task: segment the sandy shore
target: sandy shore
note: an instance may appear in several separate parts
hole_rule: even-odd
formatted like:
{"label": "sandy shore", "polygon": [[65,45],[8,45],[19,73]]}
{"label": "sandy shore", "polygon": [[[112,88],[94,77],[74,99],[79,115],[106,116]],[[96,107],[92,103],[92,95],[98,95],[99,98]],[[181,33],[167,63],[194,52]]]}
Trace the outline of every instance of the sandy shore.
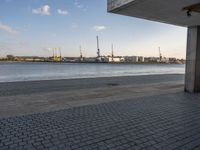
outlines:
{"label": "sandy shore", "polygon": [[5,83],[0,83],[0,118],[14,116],[30,114],[42,112],[46,112],[56,110],[87,105],[103,103],[107,102],[131,99],[138,97],[157,95],[176,92],[179,91],[183,91],[184,75],[172,74],[174,75],[156,75],[138,76],[116,77],[98,78],[80,79],[62,80],[40,81],[17,82]]}

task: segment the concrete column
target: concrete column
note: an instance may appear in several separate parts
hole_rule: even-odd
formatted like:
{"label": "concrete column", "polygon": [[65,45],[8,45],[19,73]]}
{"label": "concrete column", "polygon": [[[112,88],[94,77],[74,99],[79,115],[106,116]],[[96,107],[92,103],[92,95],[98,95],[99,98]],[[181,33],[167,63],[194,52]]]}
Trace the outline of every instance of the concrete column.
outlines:
{"label": "concrete column", "polygon": [[188,27],[187,47],[186,64],[185,84],[185,91],[188,92],[194,93],[195,92],[200,92],[200,26],[194,26],[192,27]]}

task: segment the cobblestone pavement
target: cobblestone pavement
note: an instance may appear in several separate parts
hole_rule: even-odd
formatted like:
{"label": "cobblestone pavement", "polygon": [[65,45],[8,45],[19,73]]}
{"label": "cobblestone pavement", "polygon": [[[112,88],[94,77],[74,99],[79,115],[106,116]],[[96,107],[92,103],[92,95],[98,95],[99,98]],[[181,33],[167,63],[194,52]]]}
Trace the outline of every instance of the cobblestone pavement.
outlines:
{"label": "cobblestone pavement", "polygon": [[55,149],[78,150],[104,150],[108,149],[117,150],[135,150],[139,149],[150,150],[158,149],[163,150],[174,149],[189,150],[200,149],[200,95],[192,95],[181,92],[178,93],[147,97],[143,97],[134,99],[95,105],[86,106],[50,112],[10,118],[0,119],[0,150],[9,149],[25,149],[30,150],[35,149],[39,149],[43,150],[48,149],[57,150]]}

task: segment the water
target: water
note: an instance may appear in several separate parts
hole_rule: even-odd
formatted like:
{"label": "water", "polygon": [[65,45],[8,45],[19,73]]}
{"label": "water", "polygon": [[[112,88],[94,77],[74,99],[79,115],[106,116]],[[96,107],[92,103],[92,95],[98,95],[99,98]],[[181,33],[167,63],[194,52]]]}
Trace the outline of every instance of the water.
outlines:
{"label": "water", "polygon": [[100,77],[123,76],[130,76],[160,74],[184,74],[185,70],[185,65],[174,64],[168,65],[170,64],[81,64],[73,63],[75,64],[65,63],[37,63],[15,62],[0,62],[0,82],[26,81],[41,80],[65,79],[80,78]]}

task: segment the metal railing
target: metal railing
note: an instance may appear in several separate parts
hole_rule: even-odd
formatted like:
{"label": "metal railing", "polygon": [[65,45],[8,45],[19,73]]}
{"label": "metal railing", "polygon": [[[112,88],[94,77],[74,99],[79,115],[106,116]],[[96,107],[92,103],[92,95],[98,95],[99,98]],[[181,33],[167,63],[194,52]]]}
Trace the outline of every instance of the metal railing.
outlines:
{"label": "metal railing", "polygon": [[109,0],[107,1],[108,11],[111,11],[124,5],[129,3],[133,1],[136,1],[134,0]]}

